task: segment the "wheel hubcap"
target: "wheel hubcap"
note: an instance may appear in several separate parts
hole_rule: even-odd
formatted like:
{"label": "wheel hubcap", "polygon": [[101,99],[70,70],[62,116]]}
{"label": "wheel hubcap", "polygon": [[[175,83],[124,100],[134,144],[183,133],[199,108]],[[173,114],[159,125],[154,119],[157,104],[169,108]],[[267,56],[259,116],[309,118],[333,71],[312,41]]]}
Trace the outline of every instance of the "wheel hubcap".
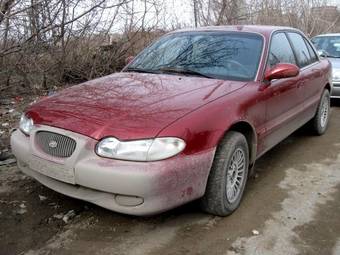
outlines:
{"label": "wheel hubcap", "polygon": [[239,148],[234,151],[227,172],[226,194],[229,202],[232,203],[236,201],[240,194],[244,180],[244,178],[246,167],[246,162],[245,155],[244,151]]}
{"label": "wheel hubcap", "polygon": [[328,120],[329,109],[329,106],[327,98],[324,98],[323,103],[322,101],[321,113],[320,124],[323,129],[326,125]]}

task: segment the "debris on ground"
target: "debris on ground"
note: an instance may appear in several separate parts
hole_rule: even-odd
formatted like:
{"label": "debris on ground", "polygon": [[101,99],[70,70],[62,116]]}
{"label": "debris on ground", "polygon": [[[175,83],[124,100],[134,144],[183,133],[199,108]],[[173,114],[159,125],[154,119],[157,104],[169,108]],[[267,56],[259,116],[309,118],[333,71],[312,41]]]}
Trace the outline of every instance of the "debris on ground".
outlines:
{"label": "debris on ground", "polygon": [[54,218],[59,219],[59,220],[63,218],[64,216],[64,214],[62,213],[58,214],[54,214],[53,217]]}
{"label": "debris on ground", "polygon": [[16,214],[17,214],[21,215],[26,213],[27,211],[26,205],[23,203],[22,202],[19,206],[19,208],[16,212]]}
{"label": "debris on ground", "polygon": [[252,230],[252,234],[255,235],[259,235],[259,231],[257,230]]}
{"label": "debris on ground", "polygon": [[27,209],[21,208],[20,209],[16,211],[16,214],[22,215],[26,213],[27,213]]}
{"label": "debris on ground", "polygon": [[8,127],[9,125],[9,123],[7,122],[3,123],[2,122],[2,127]]}
{"label": "debris on ground", "polygon": [[8,205],[11,205],[21,203],[21,202],[17,200],[9,201],[4,200],[0,200],[0,203]]}
{"label": "debris on ground", "polygon": [[76,215],[76,214],[74,210],[71,210],[65,214],[62,219],[66,224],[70,222],[68,221],[71,221]]}
{"label": "debris on ground", "polygon": [[7,158],[9,159],[1,160],[0,161],[0,166],[4,165],[8,165],[16,163],[16,159],[14,158]]}
{"label": "debris on ground", "polygon": [[38,195],[40,200],[40,201],[44,201],[48,198],[47,197],[42,195]]}
{"label": "debris on ground", "polygon": [[49,205],[47,206],[53,207],[51,208],[58,209],[60,207],[57,203],[52,202],[47,204]]}
{"label": "debris on ground", "polygon": [[8,153],[8,149],[3,149],[5,150],[0,151],[0,166],[3,165],[9,165],[15,163],[16,163],[16,159],[15,159],[14,155],[9,152]]}
{"label": "debris on ground", "polygon": [[13,99],[15,99],[16,103],[18,103],[22,101],[23,101],[23,97],[19,96],[17,96]]}
{"label": "debris on ground", "polygon": [[3,105],[10,105],[12,101],[9,99],[0,99],[0,104]]}
{"label": "debris on ground", "polygon": [[0,151],[0,161],[1,161],[11,158],[12,155],[6,151],[4,150],[2,151]]}
{"label": "debris on ground", "polygon": [[19,178],[22,180],[25,180],[31,178],[26,175],[23,175]]}

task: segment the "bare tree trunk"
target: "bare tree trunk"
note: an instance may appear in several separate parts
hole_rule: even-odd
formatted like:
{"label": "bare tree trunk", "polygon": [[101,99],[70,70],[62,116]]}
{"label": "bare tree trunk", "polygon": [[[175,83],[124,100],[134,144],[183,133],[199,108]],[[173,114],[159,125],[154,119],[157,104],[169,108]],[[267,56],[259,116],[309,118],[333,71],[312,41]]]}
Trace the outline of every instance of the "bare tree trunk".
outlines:
{"label": "bare tree trunk", "polygon": [[2,23],[5,18],[6,15],[10,9],[11,6],[14,2],[14,0],[1,0],[0,3],[0,24]]}
{"label": "bare tree trunk", "polygon": [[223,17],[225,14],[227,6],[227,0],[222,0],[222,5],[220,10],[218,14],[218,19],[217,17],[216,25],[222,25],[222,21]]}
{"label": "bare tree trunk", "polygon": [[197,0],[193,0],[193,4],[194,18],[194,22],[196,29],[198,26],[198,11]]}
{"label": "bare tree trunk", "polygon": [[62,17],[60,26],[60,30],[61,48],[61,53],[59,69],[59,78],[61,82],[64,75],[65,65],[66,50],[65,37],[65,23],[67,12],[67,8],[65,0],[61,0],[62,6]]}
{"label": "bare tree trunk", "polygon": [[[7,47],[8,39],[9,31],[9,27],[10,23],[9,22],[9,18],[7,17],[6,16],[4,20],[5,24],[4,25],[5,29],[4,27],[3,43],[3,49],[5,50]],[[10,16],[10,8],[9,10],[8,8],[7,12]]]}
{"label": "bare tree trunk", "polygon": [[29,15],[31,35],[33,38],[35,42],[41,41],[40,40],[39,27],[39,16],[36,3],[36,0],[31,0],[31,7],[29,11]]}

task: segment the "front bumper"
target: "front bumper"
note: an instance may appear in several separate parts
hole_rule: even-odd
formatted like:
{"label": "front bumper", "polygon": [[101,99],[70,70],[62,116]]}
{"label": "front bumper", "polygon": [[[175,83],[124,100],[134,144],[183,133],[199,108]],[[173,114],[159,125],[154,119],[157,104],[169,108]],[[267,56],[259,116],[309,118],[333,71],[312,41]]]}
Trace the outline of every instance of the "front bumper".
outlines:
{"label": "front bumper", "polygon": [[[30,137],[26,136],[19,130],[13,132],[11,138],[12,151],[17,158],[19,168],[25,173],[31,176],[46,186],[56,191],[69,196],[90,202],[111,210],[132,215],[149,215],[162,212],[203,196],[214,155],[215,149],[210,150],[192,155],[181,155],[165,160],[153,162],[133,162],[101,158],[95,154],[94,149],[97,141],[91,138],[65,130],[41,125],[34,128]],[[68,136],[74,139],[77,143],[76,149],[70,157],[65,159],[54,158],[38,149],[34,141],[35,134],[40,130],[48,131]]]}
{"label": "front bumper", "polygon": [[331,98],[340,98],[340,82],[333,82],[333,87],[332,91]]}

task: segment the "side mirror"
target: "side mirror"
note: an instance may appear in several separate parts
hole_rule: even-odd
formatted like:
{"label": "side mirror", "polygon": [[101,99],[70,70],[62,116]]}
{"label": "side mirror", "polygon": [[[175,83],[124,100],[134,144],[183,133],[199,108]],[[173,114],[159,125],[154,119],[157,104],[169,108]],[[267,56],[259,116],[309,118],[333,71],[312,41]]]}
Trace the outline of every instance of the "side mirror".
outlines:
{"label": "side mirror", "polygon": [[299,73],[299,69],[296,65],[287,63],[279,63],[265,72],[265,80],[270,81],[274,79],[280,79],[294,77],[298,75]]}
{"label": "side mirror", "polygon": [[125,59],[125,63],[126,65],[131,63],[133,60],[135,56],[129,56]]}

